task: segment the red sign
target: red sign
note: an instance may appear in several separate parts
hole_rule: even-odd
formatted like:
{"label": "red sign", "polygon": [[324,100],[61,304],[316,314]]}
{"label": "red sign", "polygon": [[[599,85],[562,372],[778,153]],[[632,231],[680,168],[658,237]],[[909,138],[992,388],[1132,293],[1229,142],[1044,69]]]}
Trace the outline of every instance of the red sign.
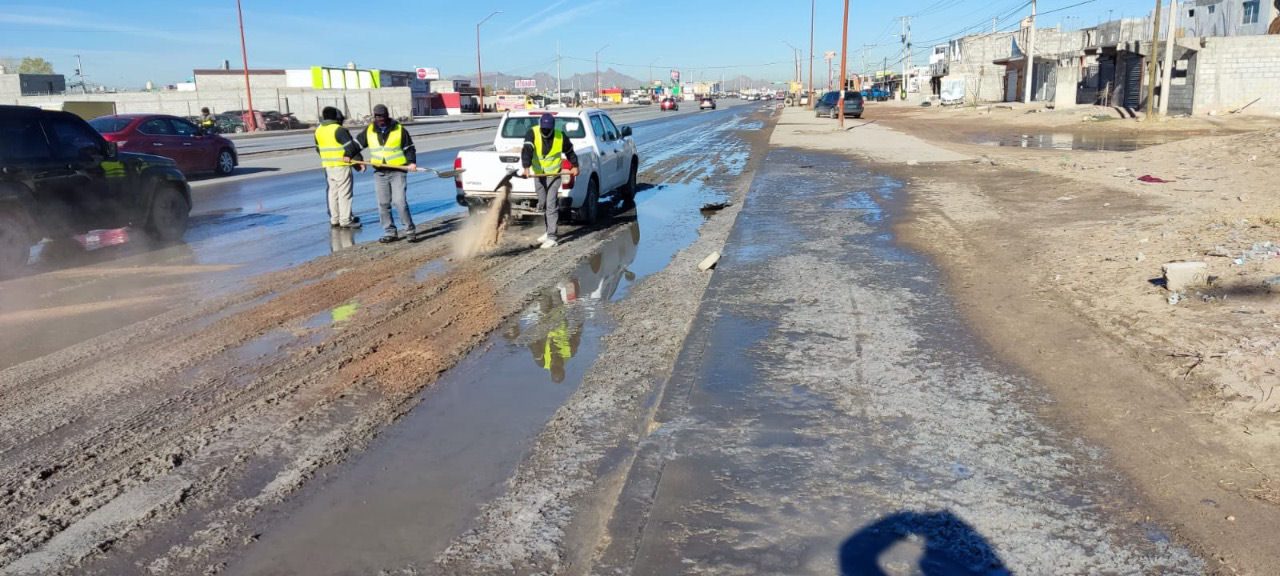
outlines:
{"label": "red sign", "polygon": [[434,68],[428,68],[420,67],[415,69],[418,80],[436,80],[440,79],[440,73],[438,69]]}

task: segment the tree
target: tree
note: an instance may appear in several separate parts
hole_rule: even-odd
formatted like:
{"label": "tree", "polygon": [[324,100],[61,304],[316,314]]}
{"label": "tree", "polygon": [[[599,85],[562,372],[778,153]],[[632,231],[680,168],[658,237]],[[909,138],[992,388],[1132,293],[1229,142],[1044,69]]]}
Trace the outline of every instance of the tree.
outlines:
{"label": "tree", "polygon": [[18,67],[18,72],[25,74],[53,74],[54,70],[51,63],[40,57],[24,57]]}

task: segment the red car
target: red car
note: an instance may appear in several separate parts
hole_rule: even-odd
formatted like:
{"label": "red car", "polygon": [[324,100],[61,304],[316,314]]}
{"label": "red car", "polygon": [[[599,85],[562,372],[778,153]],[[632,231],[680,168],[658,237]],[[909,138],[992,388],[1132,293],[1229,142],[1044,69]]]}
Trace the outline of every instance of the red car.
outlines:
{"label": "red car", "polygon": [[665,98],[661,101],[660,108],[663,111],[671,110],[672,111],[678,111],[678,104],[675,99],[671,98]]}
{"label": "red car", "polygon": [[217,134],[205,134],[192,122],[173,116],[149,114],[124,114],[99,117],[88,122],[108,141],[113,142],[123,151],[155,155],[169,158],[175,161],[181,171],[187,174],[209,172],[221,175],[230,175],[238,164],[238,156],[233,142]]}

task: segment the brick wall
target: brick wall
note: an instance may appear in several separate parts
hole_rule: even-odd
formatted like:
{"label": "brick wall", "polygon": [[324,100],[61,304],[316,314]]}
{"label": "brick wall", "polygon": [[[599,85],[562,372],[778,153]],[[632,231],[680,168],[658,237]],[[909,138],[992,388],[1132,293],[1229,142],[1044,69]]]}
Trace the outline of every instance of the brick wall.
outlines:
{"label": "brick wall", "polygon": [[1261,99],[1248,109],[1248,113],[1280,114],[1280,36],[1240,36],[1236,37],[1216,37],[1200,39],[1194,59],[1194,94],[1192,108],[1192,114],[1221,113],[1241,107],[1256,99]]}

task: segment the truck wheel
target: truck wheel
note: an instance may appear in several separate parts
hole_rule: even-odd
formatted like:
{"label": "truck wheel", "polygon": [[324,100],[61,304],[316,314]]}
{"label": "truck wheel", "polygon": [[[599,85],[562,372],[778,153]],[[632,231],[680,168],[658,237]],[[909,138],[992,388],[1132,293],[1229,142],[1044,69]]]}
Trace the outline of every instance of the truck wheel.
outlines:
{"label": "truck wheel", "polygon": [[638,158],[632,158],[628,182],[622,190],[622,199],[629,202],[634,200],[638,191]]}
{"label": "truck wheel", "polygon": [[578,219],[582,224],[590,226],[596,224],[599,219],[599,181],[594,175],[589,182],[588,193],[583,205],[578,212]]}
{"label": "truck wheel", "polygon": [[235,167],[235,160],[233,155],[230,150],[224,148],[219,151],[215,165],[215,172],[219,175],[225,176],[231,174]]}
{"label": "truck wheel", "polygon": [[190,208],[182,193],[176,187],[169,185],[162,185],[153,195],[146,230],[154,239],[166,242],[180,240],[187,230]]}
{"label": "truck wheel", "polygon": [[27,263],[30,254],[31,242],[20,219],[14,214],[5,210],[0,210],[0,278],[9,278],[18,274]]}

